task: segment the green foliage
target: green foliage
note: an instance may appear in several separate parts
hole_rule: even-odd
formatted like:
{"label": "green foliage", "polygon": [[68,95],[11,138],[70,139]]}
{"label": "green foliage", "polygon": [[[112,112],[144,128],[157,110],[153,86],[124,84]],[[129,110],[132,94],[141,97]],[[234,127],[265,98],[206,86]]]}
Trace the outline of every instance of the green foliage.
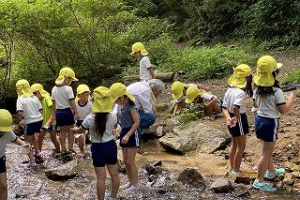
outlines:
{"label": "green foliage", "polygon": [[255,63],[256,57],[246,52],[242,49],[238,47],[225,47],[218,45],[212,48],[208,48],[204,47],[199,49],[192,48],[180,49],[174,50],[170,55],[166,61],[162,66],[163,71],[177,71],[181,70],[185,71],[188,78],[193,80],[197,80],[213,78],[221,78],[227,75],[232,72],[233,67],[243,63],[249,64],[250,66]]}
{"label": "green foliage", "polygon": [[204,107],[202,104],[198,104],[194,106],[193,109],[184,109],[180,110],[179,114],[176,118],[176,122],[177,121],[181,124],[185,124],[199,119],[205,116]]}
{"label": "green foliage", "polygon": [[290,71],[287,76],[286,78],[285,76],[284,83],[294,83],[292,82],[299,83],[300,81],[300,69],[297,69]]}

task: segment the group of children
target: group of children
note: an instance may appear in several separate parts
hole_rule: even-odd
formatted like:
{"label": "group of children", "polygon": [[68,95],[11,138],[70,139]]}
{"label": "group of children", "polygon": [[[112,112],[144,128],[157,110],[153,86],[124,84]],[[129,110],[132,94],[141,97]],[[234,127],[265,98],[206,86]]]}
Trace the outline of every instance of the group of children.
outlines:
{"label": "group of children", "polygon": [[[5,110],[0,110],[0,189],[4,188],[6,184],[6,173],[4,152],[6,144],[13,141],[18,144],[28,148],[28,155],[30,160],[29,167],[36,167],[35,158],[41,158],[42,145],[45,135],[48,131],[56,151],[65,154],[75,152],[73,146],[75,139],[78,140],[80,151],[84,154],[85,133],[89,132],[90,136],[92,157],[97,179],[97,191],[98,199],[104,199],[105,192],[106,166],[111,177],[111,195],[106,199],[115,199],[119,189],[133,192],[138,189],[138,173],[135,158],[139,144],[140,124],[140,119],[135,102],[134,96],[128,92],[126,86],[121,83],[115,83],[109,88],[101,86],[94,89],[92,94],[87,85],[82,84],[78,86],[76,97],[74,96],[71,83],[78,80],[71,68],[66,67],[61,69],[53,87],[51,94],[44,90],[42,85],[37,83],[30,86],[27,80],[19,80],[16,84],[18,97],[17,104],[17,111],[19,118],[25,121],[24,135],[25,143],[17,138],[11,130],[12,118],[9,112]],[[264,177],[273,178],[285,172],[283,168],[275,169],[273,163],[272,154],[277,136],[280,113],[286,113],[292,105],[293,95],[284,95],[276,80],[276,72],[278,64],[272,56],[262,56],[257,63],[257,67],[254,77],[254,95],[252,91],[252,70],[248,65],[244,64],[237,66],[228,81],[229,86],[223,101],[210,93],[210,88],[201,85],[185,84],[177,81],[172,84],[172,94],[176,102],[172,113],[175,117],[177,110],[192,104],[203,103],[206,114],[212,118],[223,111],[227,121],[228,128],[232,138],[229,156],[230,160],[230,167],[228,171],[232,176],[237,176],[240,171],[240,166],[246,143],[246,135],[249,131],[246,113],[246,95],[253,97],[254,104],[258,110],[255,119],[255,130],[258,138],[263,141],[263,148],[262,155],[258,163],[258,174],[253,186],[264,191],[274,191],[272,187],[264,182]],[[153,69],[148,57],[145,57],[148,53],[142,43],[135,43],[132,47],[132,52],[140,61],[141,82],[147,82],[154,77]],[[119,187],[120,182],[117,170],[117,147],[114,137],[114,130],[117,124],[121,125],[120,142],[129,183]],[[116,113],[112,111],[115,105],[120,106]],[[59,127],[59,142],[57,138],[56,127]],[[1,193],[3,199],[7,199],[7,193]]]}

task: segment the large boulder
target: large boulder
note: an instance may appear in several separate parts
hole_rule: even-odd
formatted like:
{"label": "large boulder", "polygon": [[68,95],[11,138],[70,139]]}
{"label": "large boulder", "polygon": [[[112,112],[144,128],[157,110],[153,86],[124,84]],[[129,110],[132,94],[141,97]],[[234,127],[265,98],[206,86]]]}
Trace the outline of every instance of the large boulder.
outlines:
{"label": "large boulder", "polygon": [[198,122],[193,122],[188,124],[174,128],[173,132],[167,134],[159,139],[160,143],[166,150],[171,149],[178,152],[183,153],[196,149],[200,152],[205,153],[213,153],[218,150],[225,146],[228,142],[229,136],[223,132],[217,129],[208,126],[202,123]]}
{"label": "large boulder", "polygon": [[216,180],[211,184],[210,189],[211,190],[216,193],[226,193],[234,191],[234,189],[233,185],[232,180],[224,178],[220,178]]}
{"label": "large boulder", "polygon": [[77,168],[78,164],[78,160],[76,159],[61,165],[57,167],[51,168],[46,170],[45,173],[48,178],[55,181],[62,181],[67,180],[74,177],[78,174],[78,170]]}
{"label": "large boulder", "polygon": [[204,178],[202,176],[196,169],[190,168],[188,168],[186,169],[180,173],[177,180],[183,183],[184,184],[192,185],[196,187],[200,187],[204,189],[206,187]]}

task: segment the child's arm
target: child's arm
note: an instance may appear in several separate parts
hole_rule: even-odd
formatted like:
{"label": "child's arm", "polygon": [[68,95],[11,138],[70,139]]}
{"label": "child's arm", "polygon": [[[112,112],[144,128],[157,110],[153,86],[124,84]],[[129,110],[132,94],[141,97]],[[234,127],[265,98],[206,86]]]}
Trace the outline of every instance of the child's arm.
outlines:
{"label": "child's arm", "polygon": [[19,122],[20,121],[23,119],[23,111],[17,111],[16,116]]}
{"label": "child's arm", "polygon": [[133,109],[130,111],[131,115],[131,116],[133,120],[133,124],[131,128],[127,133],[122,139],[122,143],[125,144],[127,144],[128,141],[130,136],[134,134],[135,130],[136,131],[140,124],[140,120],[136,109]]}
{"label": "child's arm", "polygon": [[209,91],[211,91],[211,88],[208,86],[202,84],[198,84],[198,88],[202,90]]}
{"label": "child's arm", "polygon": [[78,111],[76,106],[75,101],[76,100],[72,99],[70,100],[69,100],[71,107],[74,112],[75,116],[74,114],[76,120],[79,120],[80,118]]}
{"label": "child's arm", "polygon": [[234,125],[235,118],[234,117],[232,118],[229,113],[227,109],[228,108],[223,107],[222,111],[223,111],[224,116],[226,117],[226,121],[228,126],[233,127]]}
{"label": "child's arm", "polygon": [[278,106],[278,109],[281,114],[283,114],[287,113],[293,104],[294,99],[294,95],[295,94],[291,93],[290,94],[285,96],[287,101],[286,103]]}
{"label": "child's arm", "polygon": [[48,122],[49,125],[53,125],[51,124],[55,121],[56,117],[56,103],[54,100],[51,109],[52,107],[52,111],[51,116]]}
{"label": "child's arm", "polygon": [[70,128],[70,132],[75,133],[84,133],[85,131],[85,129],[81,126],[79,127],[75,127],[71,129]]}
{"label": "child's arm", "polygon": [[209,107],[213,106],[217,101],[218,100],[214,97],[210,100],[205,102],[204,105],[204,106]]}
{"label": "child's arm", "polygon": [[155,77],[154,71],[153,67],[147,69],[149,70],[149,71],[153,80]]}
{"label": "child's arm", "polygon": [[178,103],[176,103],[173,110],[172,115],[172,117],[175,117],[176,115],[176,113],[178,109]]}

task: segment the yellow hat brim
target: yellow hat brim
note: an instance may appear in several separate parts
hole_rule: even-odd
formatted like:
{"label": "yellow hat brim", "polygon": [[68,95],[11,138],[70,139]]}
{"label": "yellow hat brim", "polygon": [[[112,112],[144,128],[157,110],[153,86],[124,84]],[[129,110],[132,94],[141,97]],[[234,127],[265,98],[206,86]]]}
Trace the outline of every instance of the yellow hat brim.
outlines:
{"label": "yellow hat brim", "polygon": [[[149,54],[147,50],[145,49],[144,49],[140,51],[141,53],[141,55],[145,56]],[[133,51],[129,54],[132,55],[138,51]]]}
{"label": "yellow hat brim", "polygon": [[267,87],[271,87],[273,86],[275,82],[275,78],[274,77],[271,73],[267,74],[267,75],[256,72],[253,78],[254,83],[258,86]]}
{"label": "yellow hat brim", "polygon": [[194,99],[188,98],[186,98],[185,101],[186,104],[188,104],[192,103],[195,99],[194,97]]}
{"label": "yellow hat brim", "polygon": [[228,80],[228,82],[229,86],[234,87],[241,88],[245,88],[247,84],[246,78],[238,78],[234,75],[232,75]]}
{"label": "yellow hat brim", "polygon": [[74,77],[74,78],[71,77],[74,82],[80,81],[78,79]]}
{"label": "yellow hat brim", "polygon": [[277,63],[276,68],[277,69],[278,69],[282,68],[283,64],[282,63]]}
{"label": "yellow hat brim", "polygon": [[183,90],[181,93],[174,95],[176,94],[172,94],[172,98],[176,100],[181,98],[183,95]]}
{"label": "yellow hat brim", "polygon": [[134,97],[131,93],[127,92],[126,93],[125,95],[132,101],[135,102],[135,98]]}
{"label": "yellow hat brim", "polygon": [[3,132],[7,132],[12,131],[12,127],[10,126],[6,126],[8,127],[0,127],[0,131]]}

